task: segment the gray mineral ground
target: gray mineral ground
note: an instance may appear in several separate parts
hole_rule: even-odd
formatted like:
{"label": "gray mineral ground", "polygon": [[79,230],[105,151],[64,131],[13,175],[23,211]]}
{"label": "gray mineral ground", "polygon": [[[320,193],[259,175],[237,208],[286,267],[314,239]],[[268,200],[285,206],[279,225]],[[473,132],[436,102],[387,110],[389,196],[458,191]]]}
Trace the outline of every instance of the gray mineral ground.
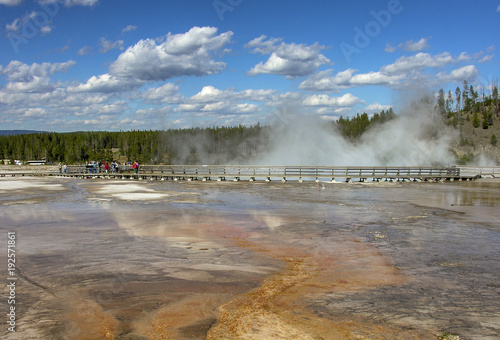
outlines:
{"label": "gray mineral ground", "polygon": [[[457,334],[462,339],[497,339],[500,332],[500,285],[498,281],[500,246],[500,180],[482,179],[469,182],[424,183],[402,182],[357,183],[239,182],[100,180],[46,177],[0,177],[1,254],[6,254],[8,232],[16,232],[16,333],[9,332],[4,324],[0,331],[0,337],[8,339],[257,339],[284,338],[309,339],[432,339],[447,334]],[[0,301],[2,311],[8,310],[7,298]]]}

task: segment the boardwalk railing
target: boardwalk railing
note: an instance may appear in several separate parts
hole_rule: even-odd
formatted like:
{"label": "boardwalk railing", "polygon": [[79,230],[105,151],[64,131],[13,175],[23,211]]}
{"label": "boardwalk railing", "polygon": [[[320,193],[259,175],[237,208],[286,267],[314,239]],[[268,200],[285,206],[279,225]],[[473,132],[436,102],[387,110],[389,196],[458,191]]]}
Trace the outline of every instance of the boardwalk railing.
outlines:
{"label": "boardwalk railing", "polygon": [[467,175],[474,175],[485,176],[500,177],[500,167],[498,166],[487,166],[483,167],[475,166],[461,166],[460,169],[462,174]]}
{"label": "boardwalk railing", "polygon": [[101,176],[135,178],[145,178],[166,180],[170,179],[177,180],[208,180],[212,179],[223,180],[229,179],[238,180],[245,178],[250,180],[263,179],[270,181],[271,179],[292,180],[327,180],[343,179],[347,181],[355,179],[362,181],[369,179],[376,180],[388,179],[407,180],[448,180],[471,179],[478,175],[473,173],[462,175],[459,167],[384,167],[378,166],[374,167],[366,166],[357,167],[345,166],[285,166],[217,165],[145,165],[140,167],[139,173],[135,175],[130,167],[121,170],[117,173],[112,173],[111,169],[105,174],[101,168],[98,174],[94,170],[81,166],[69,166],[66,175],[70,176],[79,175],[84,177],[97,175]]}

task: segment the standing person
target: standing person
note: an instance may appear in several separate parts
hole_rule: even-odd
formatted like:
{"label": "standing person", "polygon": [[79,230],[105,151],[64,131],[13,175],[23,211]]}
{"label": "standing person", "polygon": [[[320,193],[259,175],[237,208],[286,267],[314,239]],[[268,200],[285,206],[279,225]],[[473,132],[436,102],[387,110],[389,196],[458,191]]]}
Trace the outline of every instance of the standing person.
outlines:
{"label": "standing person", "polygon": [[67,172],[67,166],[68,165],[64,164],[63,168],[65,175]]}
{"label": "standing person", "polygon": [[137,173],[136,170],[136,163],[134,160],[134,164],[133,162],[132,167],[134,174]]}
{"label": "standing person", "polygon": [[60,161],[58,167],[59,165],[59,172],[61,175],[62,171],[62,164]]}
{"label": "standing person", "polygon": [[109,167],[109,166],[108,162],[104,162],[104,165],[105,173],[108,173]]}

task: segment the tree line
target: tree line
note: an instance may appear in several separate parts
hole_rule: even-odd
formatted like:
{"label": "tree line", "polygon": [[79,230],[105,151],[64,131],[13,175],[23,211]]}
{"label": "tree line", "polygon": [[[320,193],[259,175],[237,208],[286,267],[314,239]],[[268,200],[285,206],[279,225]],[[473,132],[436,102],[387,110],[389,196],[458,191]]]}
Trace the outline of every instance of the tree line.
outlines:
{"label": "tree line", "polygon": [[344,118],[341,115],[336,122],[333,122],[333,125],[340,131],[343,136],[352,140],[356,140],[371,126],[384,123],[393,119],[396,118],[396,115],[391,107],[387,111],[383,110],[379,113],[374,113],[370,118],[367,113],[359,114],[351,118],[349,117]]}
{"label": "tree line", "polygon": [[236,156],[237,152],[236,148],[242,141],[256,138],[264,128],[258,124],[254,126],[221,127],[161,130],[109,132],[105,131],[95,131],[64,133],[47,132],[0,136],[0,158],[6,160],[13,164],[15,160],[45,160],[49,163],[54,162],[63,162],[67,164],[82,164],[92,160],[106,161],[110,162],[119,159],[130,161],[137,161],[143,164],[178,163],[195,163],[200,160],[198,155],[202,152],[215,155]]}

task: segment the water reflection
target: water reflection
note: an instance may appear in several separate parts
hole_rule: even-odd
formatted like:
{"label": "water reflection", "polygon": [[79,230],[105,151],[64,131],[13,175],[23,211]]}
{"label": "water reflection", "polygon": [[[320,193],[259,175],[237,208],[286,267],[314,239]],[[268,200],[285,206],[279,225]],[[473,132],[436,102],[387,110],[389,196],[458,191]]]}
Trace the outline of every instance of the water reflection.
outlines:
{"label": "water reflection", "polygon": [[0,209],[0,219],[5,226],[15,227],[19,225],[24,225],[29,224],[31,225],[49,222],[58,223],[71,222],[76,220],[75,217],[68,212],[60,209],[56,206],[42,205],[36,204],[38,205],[25,204],[27,205],[15,205]]}
{"label": "water reflection", "polygon": [[500,207],[500,186],[495,183],[486,184],[481,182],[475,182],[475,183],[462,186],[455,186],[452,188],[447,188],[444,190],[440,190],[442,204],[453,206],[479,206]]}

